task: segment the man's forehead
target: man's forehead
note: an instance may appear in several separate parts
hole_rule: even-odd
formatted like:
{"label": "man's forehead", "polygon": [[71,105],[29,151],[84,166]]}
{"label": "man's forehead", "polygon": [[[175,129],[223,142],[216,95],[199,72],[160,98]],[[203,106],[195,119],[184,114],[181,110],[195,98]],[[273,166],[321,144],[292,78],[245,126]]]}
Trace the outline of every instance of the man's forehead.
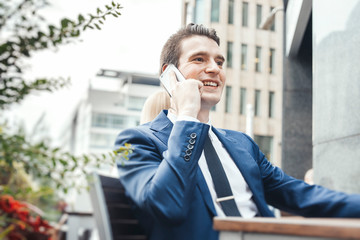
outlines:
{"label": "man's forehead", "polygon": [[[197,55],[206,55],[211,53],[215,53],[215,55],[219,55],[219,57],[223,58],[220,48],[214,40],[206,36],[195,35],[188,38],[182,40],[181,45],[181,55],[184,54],[188,56]],[[210,50],[208,44],[204,44],[204,42],[206,42],[209,41],[212,46]]]}

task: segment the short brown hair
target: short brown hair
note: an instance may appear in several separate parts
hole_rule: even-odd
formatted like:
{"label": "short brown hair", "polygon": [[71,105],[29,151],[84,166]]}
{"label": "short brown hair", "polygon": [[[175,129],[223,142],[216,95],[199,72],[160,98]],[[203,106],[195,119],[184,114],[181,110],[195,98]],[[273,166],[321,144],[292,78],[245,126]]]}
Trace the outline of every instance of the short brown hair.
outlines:
{"label": "short brown hair", "polygon": [[168,39],[163,48],[161,53],[160,60],[160,75],[162,72],[163,66],[166,64],[173,64],[178,67],[179,58],[181,53],[181,44],[182,40],[190,37],[196,35],[205,36],[213,40],[220,46],[220,40],[216,33],[215,29],[204,27],[206,26],[191,23],[184,27],[179,30]]}

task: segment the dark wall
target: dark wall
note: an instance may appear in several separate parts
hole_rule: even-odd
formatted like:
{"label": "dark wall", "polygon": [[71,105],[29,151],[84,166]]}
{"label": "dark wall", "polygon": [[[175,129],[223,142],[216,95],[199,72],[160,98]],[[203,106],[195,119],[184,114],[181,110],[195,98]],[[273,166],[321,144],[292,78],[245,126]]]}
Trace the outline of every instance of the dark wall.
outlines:
{"label": "dark wall", "polygon": [[282,125],[282,168],[287,174],[299,179],[303,179],[306,171],[312,167],[312,18],[311,15],[297,56],[289,57],[284,56],[283,89],[283,102]]}

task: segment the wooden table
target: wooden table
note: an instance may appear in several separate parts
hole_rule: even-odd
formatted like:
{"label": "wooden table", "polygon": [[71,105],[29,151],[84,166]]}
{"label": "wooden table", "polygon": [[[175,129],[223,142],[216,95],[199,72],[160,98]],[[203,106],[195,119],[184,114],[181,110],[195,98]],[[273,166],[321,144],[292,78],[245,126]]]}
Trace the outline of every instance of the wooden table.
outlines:
{"label": "wooden table", "polygon": [[293,217],[271,218],[257,218],[247,219],[236,217],[215,217],[213,227],[220,232],[220,240],[276,240],[297,240],[304,239],[308,240],[341,239],[360,239],[360,219],[310,218]]}

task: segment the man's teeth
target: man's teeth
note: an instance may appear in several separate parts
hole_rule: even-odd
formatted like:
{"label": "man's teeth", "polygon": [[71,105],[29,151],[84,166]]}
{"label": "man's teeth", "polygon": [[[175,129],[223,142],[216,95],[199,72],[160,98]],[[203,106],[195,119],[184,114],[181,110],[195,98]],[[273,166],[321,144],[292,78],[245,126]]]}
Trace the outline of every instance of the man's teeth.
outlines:
{"label": "man's teeth", "polygon": [[217,85],[217,83],[213,82],[204,82],[204,86],[212,86],[216,87]]}

